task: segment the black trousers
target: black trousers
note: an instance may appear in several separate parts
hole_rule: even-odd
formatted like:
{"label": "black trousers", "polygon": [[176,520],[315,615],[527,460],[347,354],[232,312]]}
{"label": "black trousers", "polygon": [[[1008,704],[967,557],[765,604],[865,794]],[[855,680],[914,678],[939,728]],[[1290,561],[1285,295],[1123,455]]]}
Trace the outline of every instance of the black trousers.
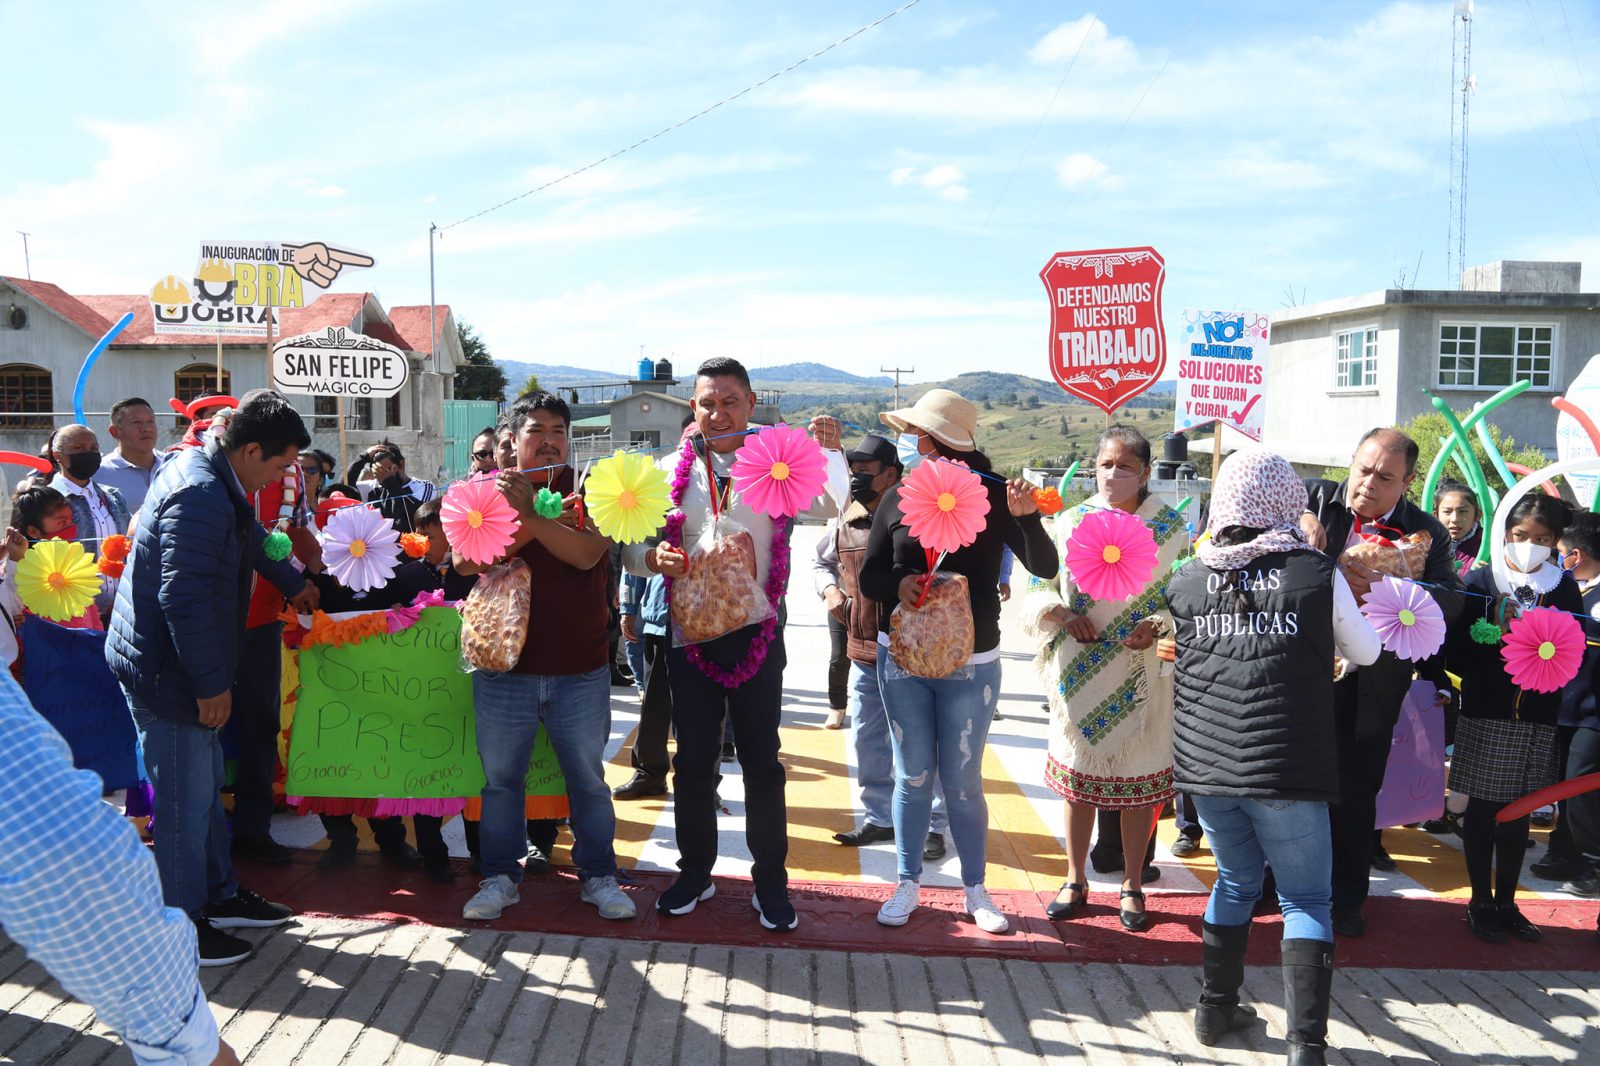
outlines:
{"label": "black trousers", "polygon": [[[1576,859],[1579,854],[1570,823],[1570,800],[1562,800],[1557,802],[1557,818],[1548,840],[1546,859]],[[1578,729],[1574,727],[1557,725],[1557,753],[1558,765],[1564,779],[1573,776],[1568,770],[1571,746]]]}
{"label": "black trousers", "polygon": [[[765,661],[752,678],[732,690],[709,678],[688,657],[686,648],[672,648],[668,654],[673,723],[677,735],[673,791],[680,869],[686,877],[708,878],[718,855],[717,818],[714,802],[726,717],[733,731],[744,784],[747,842],[753,858],[752,877],[757,886],[786,888],[787,822],[784,767],[779,758],[779,727],[785,652],[781,627],[771,641]],[[729,667],[742,660],[759,626],[751,626],[699,646],[706,658]]]}
{"label": "black trousers", "polygon": [[656,778],[665,779],[669,769],[667,747],[672,717],[672,694],[669,681],[667,662],[670,639],[668,635],[640,634],[644,649],[645,677],[640,680],[644,688],[638,729],[630,754],[630,761],[635,770]]}
{"label": "black trousers", "polygon": [[828,618],[830,641],[830,657],[828,667],[828,700],[830,709],[841,710],[848,706],[848,692],[847,688],[850,668],[850,660],[847,653],[848,631],[846,624],[835,618],[830,614]]}
{"label": "black trousers", "polygon": [[[1101,865],[1111,865],[1123,862],[1123,840],[1119,810],[1110,810],[1102,809],[1097,812],[1097,831],[1092,851],[1101,861]],[[1149,865],[1152,855],[1154,841],[1152,837],[1146,844],[1143,861],[1141,867]]]}
{"label": "black trousers", "polygon": [[1376,818],[1376,799],[1381,787],[1392,743],[1392,733],[1374,736],[1358,736],[1356,728],[1356,705],[1353,679],[1351,696],[1336,695],[1335,713],[1341,800],[1328,808],[1333,851],[1332,882],[1332,908],[1335,915],[1360,911],[1369,893],[1370,868]]}
{"label": "black trousers", "polygon": [[[436,816],[414,815],[413,820],[419,853],[430,866],[448,862],[448,848],[442,837],[442,819]],[[402,817],[395,816],[367,819],[379,848],[387,850],[405,844],[405,827]],[[320,819],[325,831],[333,845],[354,848],[357,841],[357,834],[352,815],[320,815]]]}
{"label": "black trousers", "polygon": [[[1575,854],[1585,861],[1595,873],[1600,873],[1600,792],[1591,791],[1577,795],[1564,802],[1565,808],[1560,819],[1560,824],[1569,827]],[[1567,779],[1600,772],[1600,730],[1587,728],[1573,728],[1565,768]]]}
{"label": "black trousers", "polygon": [[280,729],[282,622],[248,628],[240,645],[233,690],[232,724],[237,745],[233,831],[235,837],[261,837],[269,835],[274,805],[273,786],[278,757],[277,740]]}

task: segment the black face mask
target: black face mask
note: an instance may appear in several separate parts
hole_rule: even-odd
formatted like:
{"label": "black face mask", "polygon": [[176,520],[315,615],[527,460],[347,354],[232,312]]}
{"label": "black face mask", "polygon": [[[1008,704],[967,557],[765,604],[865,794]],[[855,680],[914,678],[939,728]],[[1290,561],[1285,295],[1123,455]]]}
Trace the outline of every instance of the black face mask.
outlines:
{"label": "black face mask", "polygon": [[873,487],[873,482],[878,475],[865,472],[856,472],[851,475],[851,497],[865,507],[880,496],[881,492]]}
{"label": "black face mask", "polygon": [[66,472],[72,477],[79,480],[88,480],[97,472],[101,465],[102,457],[100,451],[83,451],[64,456]]}

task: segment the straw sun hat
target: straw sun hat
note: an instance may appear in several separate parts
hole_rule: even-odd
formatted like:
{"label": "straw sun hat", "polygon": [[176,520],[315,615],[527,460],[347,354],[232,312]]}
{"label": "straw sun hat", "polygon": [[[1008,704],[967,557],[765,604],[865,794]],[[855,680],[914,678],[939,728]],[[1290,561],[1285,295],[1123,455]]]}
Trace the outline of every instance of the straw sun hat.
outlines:
{"label": "straw sun hat", "polygon": [[957,451],[973,451],[976,447],[974,436],[978,420],[977,408],[970,401],[948,389],[936,388],[924,393],[913,406],[880,414],[881,420],[896,431],[903,433],[915,429],[923,431],[945,446]]}

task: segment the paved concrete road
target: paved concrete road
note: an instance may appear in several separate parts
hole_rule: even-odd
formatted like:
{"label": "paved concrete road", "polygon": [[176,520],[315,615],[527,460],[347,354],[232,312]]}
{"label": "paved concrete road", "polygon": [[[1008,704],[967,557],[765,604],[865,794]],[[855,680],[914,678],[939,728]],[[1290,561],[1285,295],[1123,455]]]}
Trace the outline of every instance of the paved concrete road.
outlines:
{"label": "paved concrete road", "polygon": [[[1281,1063],[1282,993],[1277,970],[1252,969],[1245,989],[1266,1019],[1230,1048],[1202,1048],[1189,1033],[1189,1010],[1199,986],[1196,968],[1034,964],[986,960],[678,945],[315,919],[277,933],[249,933],[262,947],[247,964],[205,972],[204,982],[227,1038],[249,1062],[314,1066],[445,1063],[630,1063],[819,1063],[1006,1064],[1047,1060],[1095,1063]],[[1600,1063],[1600,982],[1593,973],[1497,973],[1353,970],[1337,975],[1330,1061],[1345,1063]],[[129,1055],[14,946],[0,937],[0,1061],[33,1064],[128,1063]]]}

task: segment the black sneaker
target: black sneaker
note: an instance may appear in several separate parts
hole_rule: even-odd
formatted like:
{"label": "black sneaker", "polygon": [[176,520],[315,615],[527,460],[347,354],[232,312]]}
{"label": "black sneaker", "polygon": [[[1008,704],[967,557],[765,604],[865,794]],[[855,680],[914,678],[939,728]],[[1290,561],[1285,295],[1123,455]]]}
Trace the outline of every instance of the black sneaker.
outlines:
{"label": "black sneaker", "polygon": [[205,918],[194,918],[197,936],[200,967],[211,967],[235,964],[245,960],[253,953],[255,947],[247,941],[217,928]]}
{"label": "black sneaker", "polygon": [[290,907],[268,901],[247,889],[239,887],[234,897],[219,903],[209,904],[203,909],[203,914],[217,929],[244,928],[264,928],[282,925],[295,915]]}
{"label": "black sneaker", "polygon": [[343,843],[332,843],[315,864],[317,869],[325,871],[340,868],[353,862],[357,853],[357,845],[353,842],[347,844]]}
{"label": "black sneaker", "polygon": [[1442,817],[1422,822],[1419,827],[1425,832],[1435,835],[1459,834],[1458,818],[1454,813],[1446,812]]}
{"label": "black sneaker", "polygon": [[1497,911],[1500,925],[1506,935],[1526,943],[1536,943],[1542,940],[1542,932],[1527,919],[1514,904],[1497,906]]}
{"label": "black sneaker", "polygon": [[524,862],[524,875],[538,875],[548,873],[552,867],[550,860],[539,847],[530,843],[528,847],[528,852]]}
{"label": "black sneaker", "polygon": [[380,853],[383,859],[390,864],[402,869],[414,869],[422,865],[422,859],[420,853],[408,843],[402,842],[392,846],[380,848]]}
{"label": "black sneaker", "polygon": [[1593,874],[1584,878],[1564,882],[1561,886],[1561,891],[1568,894],[1585,898],[1592,898],[1600,896],[1600,874]]}
{"label": "black sneaker", "polygon": [[752,897],[752,903],[762,927],[768,930],[780,932],[788,932],[794,930],[798,923],[798,917],[790,901],[786,888],[780,887],[767,888],[758,886]]}
{"label": "black sneaker", "polygon": [[730,763],[736,761],[737,757],[736,745],[732,742],[726,742],[721,746],[720,761],[724,763]]}
{"label": "black sneaker", "polygon": [[1528,871],[1533,876],[1548,880],[1561,881],[1573,880],[1582,877],[1586,872],[1584,864],[1577,859],[1556,853],[1547,853],[1541,860],[1530,865]]}
{"label": "black sneaker", "polygon": [[656,901],[656,908],[659,913],[677,916],[687,915],[694,910],[698,903],[712,898],[716,891],[715,884],[709,878],[691,877],[687,875],[680,875],[678,879],[664,891]]}
{"label": "black sneaker", "polygon": [[927,837],[923,853],[924,861],[937,861],[943,859],[947,853],[945,838],[941,833],[930,832]]}
{"label": "black sneaker", "polygon": [[268,835],[249,837],[236,837],[231,844],[234,856],[250,859],[261,864],[278,866],[287,865],[292,861],[292,851],[274,840]]}

